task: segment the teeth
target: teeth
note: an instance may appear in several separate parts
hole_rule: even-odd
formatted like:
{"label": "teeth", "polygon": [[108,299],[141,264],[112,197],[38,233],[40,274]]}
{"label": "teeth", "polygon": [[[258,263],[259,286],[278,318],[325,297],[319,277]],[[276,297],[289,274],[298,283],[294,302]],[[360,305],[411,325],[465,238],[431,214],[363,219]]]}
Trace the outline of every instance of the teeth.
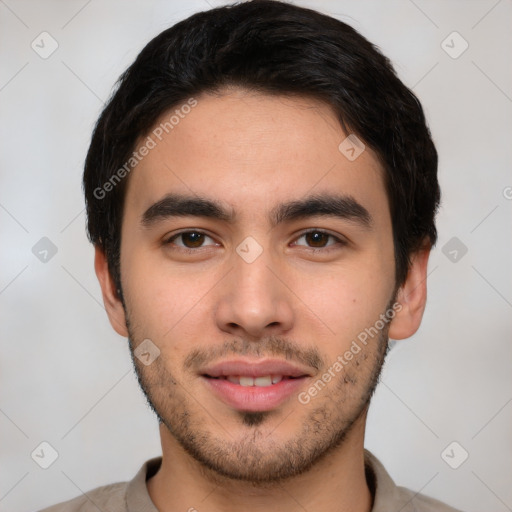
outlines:
{"label": "teeth", "polygon": [[269,376],[256,377],[256,378],[244,376],[226,376],[226,378],[229,382],[240,385],[244,387],[249,387],[253,386],[262,387],[266,387],[279,383],[283,379],[283,375],[267,375]]}
{"label": "teeth", "polygon": [[271,376],[269,375],[270,376],[259,377],[254,379],[254,385],[264,387],[271,386],[272,384]]}
{"label": "teeth", "polygon": [[241,376],[239,380],[239,384],[244,387],[254,386],[254,378],[250,377]]}

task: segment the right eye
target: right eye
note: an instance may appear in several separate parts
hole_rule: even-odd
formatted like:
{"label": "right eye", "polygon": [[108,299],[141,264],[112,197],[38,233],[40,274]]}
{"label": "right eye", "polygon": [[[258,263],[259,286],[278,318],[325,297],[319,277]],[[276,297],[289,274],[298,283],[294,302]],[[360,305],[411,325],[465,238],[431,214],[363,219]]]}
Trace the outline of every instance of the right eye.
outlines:
{"label": "right eye", "polygon": [[[173,235],[164,242],[167,245],[173,245],[179,248],[189,251],[194,251],[194,249],[200,249],[205,247],[204,243],[206,239],[209,239],[215,243],[207,245],[217,245],[211,237],[200,231],[196,230],[190,230],[188,231],[182,231],[178,233]],[[176,241],[180,241],[182,243],[177,243]]]}

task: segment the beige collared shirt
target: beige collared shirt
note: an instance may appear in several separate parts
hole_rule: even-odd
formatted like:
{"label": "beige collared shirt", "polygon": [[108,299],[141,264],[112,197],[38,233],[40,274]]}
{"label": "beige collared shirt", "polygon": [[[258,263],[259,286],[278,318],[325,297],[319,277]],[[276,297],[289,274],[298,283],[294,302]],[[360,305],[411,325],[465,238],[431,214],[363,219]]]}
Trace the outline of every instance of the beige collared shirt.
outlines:
{"label": "beige collared shirt", "polygon": [[[71,500],[49,507],[39,512],[106,512],[159,512],[151,500],[146,484],[146,480],[157,472],[160,466],[162,458],[156,457],[145,462],[132,480],[128,482],[121,482],[99,487]],[[365,450],[365,461],[367,482],[374,497],[374,503],[371,512],[461,512],[439,501],[396,485],[379,460],[367,450]]]}

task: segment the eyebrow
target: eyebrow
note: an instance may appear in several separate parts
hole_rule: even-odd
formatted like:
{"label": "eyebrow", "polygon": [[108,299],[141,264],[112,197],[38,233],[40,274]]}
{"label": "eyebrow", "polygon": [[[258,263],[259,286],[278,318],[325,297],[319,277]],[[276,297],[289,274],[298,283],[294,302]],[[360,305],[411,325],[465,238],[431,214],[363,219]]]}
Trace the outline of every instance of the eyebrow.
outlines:
{"label": "eyebrow", "polygon": [[[269,223],[273,227],[281,223],[317,216],[334,217],[354,222],[365,228],[371,228],[373,220],[368,210],[359,203],[350,195],[336,195],[325,193],[310,196],[299,200],[295,200],[277,205],[269,213]],[[210,218],[223,221],[231,224],[236,221],[236,212],[232,209],[228,209],[216,200],[204,197],[178,194],[168,194],[148,208],[142,215],[141,221],[142,227],[149,228],[161,221],[171,218],[190,216]]]}

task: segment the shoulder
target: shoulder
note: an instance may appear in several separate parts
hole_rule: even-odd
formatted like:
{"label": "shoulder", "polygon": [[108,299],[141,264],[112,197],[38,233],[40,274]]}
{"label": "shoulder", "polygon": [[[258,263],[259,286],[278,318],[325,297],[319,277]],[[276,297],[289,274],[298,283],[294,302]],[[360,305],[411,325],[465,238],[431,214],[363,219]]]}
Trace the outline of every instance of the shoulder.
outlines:
{"label": "shoulder", "polygon": [[397,490],[400,495],[400,500],[404,503],[404,507],[403,511],[420,512],[462,512],[458,509],[456,509],[438,500],[422,494],[420,494],[404,487],[398,486]]}
{"label": "shoulder", "polygon": [[374,504],[371,512],[388,512],[392,511],[411,512],[461,512],[453,508],[438,500],[419,493],[407,488],[401,486],[397,486],[391,477],[377,457],[367,450],[364,451],[366,475],[367,481],[374,497]]}
{"label": "shoulder", "polygon": [[38,512],[98,512],[98,510],[107,510],[110,512],[126,512],[126,499],[125,499],[128,482],[120,482],[95,488],[75,498],[49,507],[41,510]]}
{"label": "shoulder", "polygon": [[162,462],[162,456],[150,459],[143,463],[135,476],[131,481],[119,482],[94,488],[73,499],[48,507],[38,512],[125,512],[132,510],[151,512],[158,512],[151,500],[146,485],[146,480],[157,472]]}

